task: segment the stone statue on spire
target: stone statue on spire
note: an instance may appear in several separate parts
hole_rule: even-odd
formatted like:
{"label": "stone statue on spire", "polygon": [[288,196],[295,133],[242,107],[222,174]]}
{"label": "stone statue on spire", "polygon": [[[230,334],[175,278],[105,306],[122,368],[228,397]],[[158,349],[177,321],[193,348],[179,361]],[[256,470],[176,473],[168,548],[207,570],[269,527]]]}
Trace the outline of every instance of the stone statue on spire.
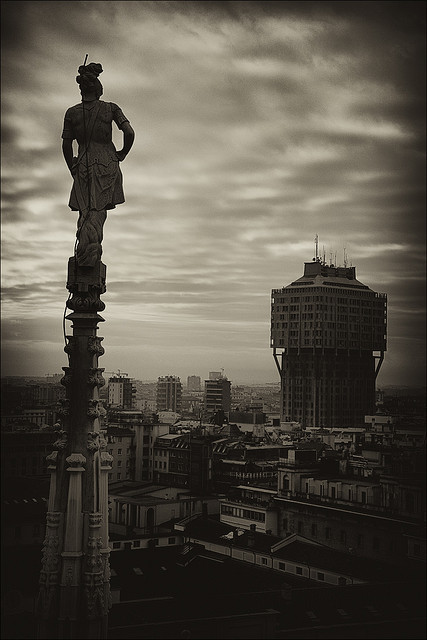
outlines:
{"label": "stone statue on spire", "polygon": [[[66,110],[62,135],[62,149],[65,160],[73,178],[73,183],[68,206],[74,211],[78,211],[76,259],[78,267],[94,267],[100,260],[102,252],[103,226],[107,215],[107,211],[124,202],[123,181],[119,163],[123,161],[132,147],[135,134],[128,120],[117,104],[100,100],[104,88],[98,78],[103,69],[100,63],[89,63],[79,67],[76,81],[80,86],[82,101]],[[113,120],[123,134],[123,148],[117,152],[112,139],[112,124]],[[78,152],[75,158],[73,151],[73,140],[78,142]]]}

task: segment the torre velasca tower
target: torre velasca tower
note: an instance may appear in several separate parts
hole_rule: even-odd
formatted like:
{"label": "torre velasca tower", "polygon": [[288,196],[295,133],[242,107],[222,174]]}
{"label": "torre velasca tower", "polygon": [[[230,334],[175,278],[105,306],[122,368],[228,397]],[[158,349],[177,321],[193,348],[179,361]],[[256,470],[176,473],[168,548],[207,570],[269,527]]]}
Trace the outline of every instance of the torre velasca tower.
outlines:
{"label": "torre velasca tower", "polygon": [[303,427],[355,427],[364,425],[364,416],[373,412],[375,407],[375,381],[383,360],[386,348],[387,298],[385,294],[375,292],[357,280],[355,267],[337,267],[317,257],[311,262],[305,263],[303,276],[285,287],[272,290],[271,309],[271,344],[273,355],[281,377],[281,421],[299,421]]}

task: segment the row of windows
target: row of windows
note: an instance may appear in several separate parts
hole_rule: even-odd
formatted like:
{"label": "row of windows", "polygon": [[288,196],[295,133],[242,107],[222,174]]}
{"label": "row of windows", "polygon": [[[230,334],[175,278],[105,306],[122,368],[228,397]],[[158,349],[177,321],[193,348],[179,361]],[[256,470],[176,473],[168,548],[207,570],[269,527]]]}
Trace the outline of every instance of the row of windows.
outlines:
{"label": "row of windows", "polygon": [[[288,569],[286,569],[286,563],[282,562],[278,562],[278,568],[283,571],[288,571],[288,573],[291,572],[291,569],[295,569],[295,574],[298,575],[303,575],[303,567],[299,567],[299,566],[294,567],[294,565],[288,565]],[[317,580],[322,581],[326,580],[325,579],[325,574],[322,572],[317,572]],[[265,558],[261,558],[262,562],[262,564],[267,564],[267,559]]]}
{"label": "row of windows", "polygon": [[230,515],[235,517],[244,518],[252,520],[261,522],[265,522],[265,513],[260,512],[247,509],[221,504],[221,513],[225,515]]}
{"label": "row of windows", "polygon": [[[124,549],[135,548],[139,548],[141,545],[141,540],[134,540],[131,542],[124,542]],[[159,544],[159,539],[152,539],[148,541],[148,545],[158,546]],[[177,542],[175,537],[168,537],[168,544],[173,545]],[[122,542],[113,542],[112,547],[114,549],[120,549]]]}
{"label": "row of windows", "polygon": [[[310,294],[324,294],[319,296],[310,295],[298,296],[292,295],[296,293],[303,294],[307,294],[307,290],[297,288],[277,290],[273,290],[272,295],[272,299],[280,303],[289,302],[289,296],[291,296],[290,301],[293,302],[297,302],[301,300],[308,302],[317,298],[324,299],[329,298],[325,294],[325,287],[312,287],[310,290]],[[343,290],[338,288],[336,284],[334,285],[328,285],[327,293],[335,295],[329,295],[330,300],[334,299],[338,300],[341,304],[345,304],[349,298],[362,298],[367,301],[376,300],[384,300],[385,305],[385,297],[381,294],[372,294],[372,292],[364,290],[364,291],[357,290],[353,287],[347,289],[348,294],[348,298],[336,296],[343,296]],[[280,294],[287,297],[277,298],[273,297],[278,294]]]}
{"label": "row of windows", "polygon": [[[312,537],[318,537],[320,535],[320,526],[316,523],[312,523],[308,530]],[[360,550],[364,548],[366,540],[364,534],[357,534],[357,546]],[[380,539],[375,535],[372,539],[372,548],[375,552],[380,550]],[[333,537],[331,527],[328,526],[324,528],[323,537],[327,540],[331,540]],[[344,530],[340,530],[339,535],[339,540],[341,544],[346,545],[347,543],[347,532]],[[304,524],[302,521],[298,521],[297,526],[298,535],[304,535]],[[287,518],[285,518],[282,523],[283,529],[287,534],[288,532],[289,523]]]}

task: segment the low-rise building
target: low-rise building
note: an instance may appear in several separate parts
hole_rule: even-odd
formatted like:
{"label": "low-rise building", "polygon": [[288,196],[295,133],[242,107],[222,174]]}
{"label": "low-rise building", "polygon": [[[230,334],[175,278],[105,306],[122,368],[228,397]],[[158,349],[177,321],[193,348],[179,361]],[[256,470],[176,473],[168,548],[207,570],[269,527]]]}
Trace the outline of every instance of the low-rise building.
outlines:
{"label": "low-rise building", "polygon": [[277,490],[255,486],[240,485],[231,490],[227,497],[220,499],[220,521],[226,524],[243,529],[251,529],[252,526],[255,531],[277,535],[278,531],[278,509],[273,499],[277,494]]}
{"label": "low-rise building", "polygon": [[114,537],[120,536],[124,538],[153,537],[173,531],[173,522],[195,514],[216,514],[219,510],[217,497],[203,497],[192,492],[174,487],[146,482],[128,482],[113,482],[109,487],[109,523],[110,534]]}
{"label": "low-rise building", "polygon": [[[278,521],[278,535],[285,537],[296,533],[341,551],[346,551],[355,555],[399,563],[406,562],[409,553],[408,536],[418,539],[424,537],[424,516],[425,492],[421,478],[413,473],[407,477],[358,474],[354,472],[365,468],[359,459],[349,475],[348,460],[323,461],[317,459],[317,452],[308,450],[289,450],[287,458],[281,460],[278,471],[278,493],[274,500],[279,508]],[[423,548],[419,545],[420,555]]]}

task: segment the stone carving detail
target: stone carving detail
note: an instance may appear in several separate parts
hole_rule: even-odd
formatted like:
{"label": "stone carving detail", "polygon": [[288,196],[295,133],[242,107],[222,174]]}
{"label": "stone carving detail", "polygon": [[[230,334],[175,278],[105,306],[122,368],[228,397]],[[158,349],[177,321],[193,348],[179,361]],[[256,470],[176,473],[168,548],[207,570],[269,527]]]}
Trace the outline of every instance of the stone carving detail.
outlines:
{"label": "stone carving detail", "polygon": [[46,460],[48,464],[48,469],[56,469],[57,460],[58,452],[59,451],[55,450],[52,452],[47,456],[46,455]]}
{"label": "stone carving detail", "polygon": [[[107,442],[103,433],[104,432],[99,432],[99,436],[100,448],[101,450],[105,450],[107,446]],[[101,416],[101,412],[100,410],[100,414]],[[105,410],[104,411],[105,413]]]}
{"label": "stone carving detail", "polygon": [[103,373],[104,369],[96,368],[90,368],[89,371],[88,382],[89,386],[94,387],[96,386],[101,387],[105,385],[105,380],[102,376],[102,371]]}
{"label": "stone carving detail", "polygon": [[89,618],[95,618],[106,614],[108,610],[108,604],[105,600],[104,580],[103,576],[104,572],[103,560],[101,551],[102,547],[102,537],[99,535],[102,522],[102,513],[89,513],[89,534],[86,547],[84,577],[84,584],[86,600],[87,614]]}
{"label": "stone carving detail", "polygon": [[63,417],[68,416],[70,413],[70,400],[68,399],[61,399],[60,401],[60,405],[61,405],[58,411],[58,414]]}
{"label": "stone carving detail", "polygon": [[106,608],[105,614],[112,606],[112,598],[110,588],[110,580],[111,576],[110,565],[109,559],[110,555],[109,551],[105,550],[102,553],[103,570],[104,592],[104,604]]}
{"label": "stone carving detail", "polygon": [[87,450],[90,452],[94,452],[98,450],[99,450],[100,445],[99,444],[99,432],[98,432],[92,431],[94,432],[88,432],[87,437],[88,435],[87,442]]}
{"label": "stone carving detail", "polygon": [[61,516],[60,512],[47,512],[47,514],[46,521],[48,526],[54,527],[58,527],[60,522],[60,516]]}
{"label": "stone carving detail", "polygon": [[94,285],[90,285],[88,292],[78,292],[73,294],[71,299],[67,300],[66,304],[68,308],[76,312],[93,313],[105,310],[105,303],[99,297],[102,292],[100,288]]}
{"label": "stone carving detail", "polygon": [[59,542],[58,531],[61,514],[58,512],[47,512],[47,521],[46,536],[43,543],[42,562],[42,566],[39,583],[40,588],[36,605],[37,611],[42,618],[48,618],[55,606],[57,595],[58,575],[60,562],[59,553]]}
{"label": "stone carving detail", "polygon": [[107,613],[104,592],[104,584],[102,560],[101,554],[102,540],[100,537],[96,537],[90,536],[87,545],[86,563],[85,580],[84,578],[85,585],[86,605],[88,618],[96,618]]}
{"label": "stone carving detail", "polygon": [[54,443],[52,448],[58,451],[59,450],[63,450],[65,449],[67,444],[68,436],[67,432],[63,430],[60,430],[56,433],[58,433],[58,438]]}
{"label": "stone carving detail", "polygon": [[65,373],[63,377],[60,381],[61,384],[66,387],[70,385],[72,381],[72,372],[70,367],[62,367],[62,368]]}
{"label": "stone carving detail", "polygon": [[90,336],[88,340],[88,351],[91,353],[99,355],[97,356],[102,356],[105,352],[104,348],[102,347],[101,342],[103,339],[102,337],[98,337]]}
{"label": "stone carving detail", "polygon": [[89,527],[92,528],[97,528],[101,526],[102,522],[102,514],[98,512],[96,513],[90,513],[89,516]]}
{"label": "stone carving detail", "polygon": [[87,416],[93,419],[98,418],[100,414],[98,407],[98,400],[94,399],[92,399],[88,401],[88,405]]}
{"label": "stone carving detail", "polygon": [[57,570],[59,565],[59,556],[58,552],[59,544],[59,540],[58,536],[49,535],[51,536],[45,538],[44,542],[44,546],[42,556],[43,573],[50,573]]}
{"label": "stone carving detail", "polygon": [[85,590],[87,615],[90,620],[105,615],[108,611],[105,601],[104,594],[104,587],[102,573],[100,572],[95,574],[91,573],[85,573],[85,577],[84,581],[85,585]]}
{"label": "stone carving detail", "polygon": [[101,455],[101,468],[109,469],[111,468],[111,464],[113,460],[113,456],[107,452],[102,450]]}
{"label": "stone carving detail", "polygon": [[102,566],[102,559],[100,554],[100,550],[102,547],[102,538],[99,536],[89,536],[87,546],[86,565],[87,569],[93,572],[96,571],[96,572],[100,570]]}
{"label": "stone carving detail", "polygon": [[73,469],[78,470],[85,465],[86,461],[86,457],[79,453],[73,453],[65,459],[68,464],[68,470],[72,470]]}
{"label": "stone carving detail", "polygon": [[68,354],[69,356],[74,350],[75,352],[76,342],[73,336],[67,336],[68,341],[64,348],[64,352]]}

